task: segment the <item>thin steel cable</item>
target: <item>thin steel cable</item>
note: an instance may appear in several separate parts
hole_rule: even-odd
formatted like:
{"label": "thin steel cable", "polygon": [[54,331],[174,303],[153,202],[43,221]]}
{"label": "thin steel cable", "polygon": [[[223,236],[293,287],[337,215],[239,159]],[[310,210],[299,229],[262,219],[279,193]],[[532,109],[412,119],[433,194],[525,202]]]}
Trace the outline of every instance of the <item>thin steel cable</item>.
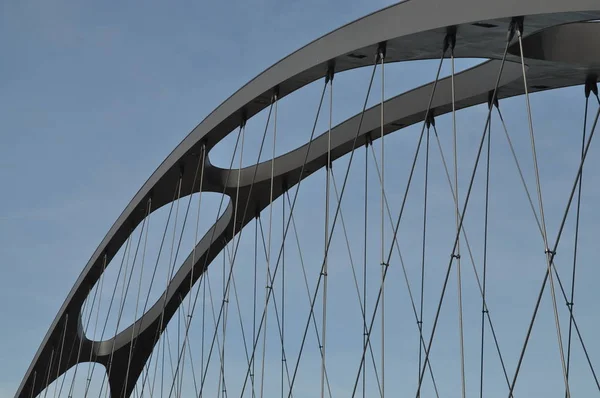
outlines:
{"label": "thin steel cable", "polygon": [[[347,183],[352,162],[355,152],[356,144],[361,131],[362,124],[374,78],[377,66],[377,60],[376,58],[373,68],[366,96],[360,118],[356,134],[354,138],[348,164],[340,193],[340,201],[336,207],[331,229],[331,233],[328,240],[326,253],[329,250],[338,215],[341,207],[341,201],[343,197]],[[292,380],[292,388],[294,383],[304,346],[308,330],[310,324],[311,314],[309,314],[304,331],[303,337]],[[314,312],[314,307],[321,283],[324,263],[323,262],[321,269],[310,308],[310,313]],[[290,390],[290,397],[291,395],[291,388]]]}
{"label": "thin steel cable", "polygon": [[[403,257],[400,248],[398,240],[394,239],[393,243],[396,248],[400,262],[404,280],[406,285],[416,325],[419,331],[420,342],[424,350],[426,347],[422,332],[422,327],[419,321],[419,316],[417,310],[417,308],[408,277]],[[384,191],[384,199],[386,211],[391,228],[395,226],[394,225],[388,200],[387,201],[387,196]],[[439,398],[439,394],[432,367],[430,360],[427,366],[431,377],[436,397]],[[372,145],[370,147],[373,160],[380,183],[381,181],[381,175],[375,152]]]}
{"label": "thin steel cable", "polygon": [[[488,127],[486,167],[485,198],[484,229],[483,256],[483,278],[482,301],[481,332],[480,366],[480,398],[483,398],[484,372],[484,358],[485,336],[485,316],[487,311],[486,302],[486,288],[487,266],[488,243],[489,209],[489,196],[490,174],[491,136],[491,129],[492,121],[490,120]],[[489,106],[493,106],[493,99]]]}
{"label": "thin steel cable", "polygon": [[[465,213],[469,200],[476,172],[487,131],[487,126],[489,122],[491,114],[491,108],[488,113],[479,146],[475,163],[466,195],[461,218],[453,246],[452,253],[447,270],[445,279],[443,285],[441,295],[434,320],[430,340],[429,338],[428,349],[425,358],[425,365],[428,363],[430,351],[437,326],[437,324],[446,289],[449,276],[452,266],[458,241],[459,235],[464,219]],[[511,34],[509,33],[501,63],[500,69],[496,81],[493,92],[493,98],[495,98],[504,66],[510,42]],[[423,366],[419,379],[416,396],[419,396],[425,370]]]}
{"label": "thin steel cable", "polygon": [[31,398],[35,397],[33,396],[35,388],[36,383],[37,371],[34,371],[33,374],[32,384],[30,398]]}
{"label": "thin steel cable", "polygon": [[[267,291],[272,290],[272,285],[274,281],[270,281],[271,248],[272,242],[273,201],[274,181],[274,173],[277,127],[276,129],[277,109],[277,94],[275,94],[273,102],[275,107],[274,118],[273,146],[272,150],[271,169],[269,204],[269,221],[267,250],[266,267],[266,287]],[[268,300],[269,294],[265,294],[265,331],[263,335],[261,376],[260,397],[263,398],[264,388],[265,364],[265,359],[267,339],[267,330]]]}
{"label": "thin steel cable", "polygon": [[[351,252],[351,248],[345,223],[343,213],[343,211],[340,211],[340,219],[348,253],[352,273],[360,310],[363,321],[364,330],[366,330],[367,326],[364,313],[365,313],[363,302],[364,297],[360,294],[360,290],[356,273],[353,257]],[[369,349],[375,375],[375,379],[377,384],[380,396],[382,393],[375,357],[371,344],[369,344]],[[333,168],[330,169],[331,175],[331,179],[336,201],[339,202],[339,195],[335,179],[335,175],[333,172]],[[307,288],[309,284],[306,282]],[[310,292],[309,294],[309,301],[310,299]],[[363,339],[364,337],[364,331],[363,333]]]}
{"label": "thin steel cable", "polygon": [[[156,260],[146,296],[142,313],[139,323],[141,325],[147,313],[147,308],[150,296],[156,275],[157,270],[168,230],[177,193],[177,187],[179,184],[179,180],[178,180],[174,190],[174,194],[169,206],[169,210],[162,236]],[[147,363],[146,372],[143,378],[140,394],[143,396],[146,380],[150,373],[151,362],[155,355],[151,355]],[[133,345],[131,353],[131,357],[133,357],[136,348],[137,338],[133,341]],[[138,338],[141,331],[141,328],[139,328],[137,336]],[[150,392],[151,396],[152,392]]]}
{"label": "thin steel cable", "polygon": [[381,85],[380,122],[380,144],[381,166],[381,180],[380,203],[380,231],[381,235],[380,244],[381,280],[381,332],[381,397],[385,398],[385,284],[385,280],[384,276],[387,265],[384,260],[385,242],[384,215],[385,160],[384,153],[385,146],[384,143],[384,107],[385,95],[385,70],[384,65],[385,53],[384,49],[380,46],[380,51],[379,56],[381,64]]}
{"label": "thin steel cable", "polygon": [[[89,390],[91,379],[91,375],[93,371],[93,367],[95,366],[95,362],[93,360],[93,345],[91,345],[89,358],[89,362],[86,381],[86,386],[84,392],[84,397],[86,397]],[[100,297],[102,297],[104,282],[104,274],[106,269],[107,261],[107,256],[105,252],[103,260],[103,264],[99,282],[100,288]],[[101,301],[98,301],[98,307],[96,313],[94,325],[93,336],[97,335],[96,334],[98,325],[100,309],[101,305]]]}
{"label": "thin steel cable", "polygon": [[[277,330],[279,335],[280,341],[283,341],[283,333],[282,324],[280,320],[278,307],[277,304],[277,300],[275,296],[273,296],[273,304],[277,326]],[[265,255],[265,260],[267,256],[267,244],[265,239],[264,230],[262,226],[262,222],[259,217],[259,224],[261,233],[262,243],[263,250]],[[287,361],[283,361],[285,373],[287,377],[288,387],[291,385],[290,380],[289,374],[289,370],[287,365]],[[271,285],[275,279],[269,272],[267,275],[268,280],[271,281]],[[283,356],[286,357],[285,350],[283,348]],[[270,291],[274,291],[273,290],[272,284]]]}
{"label": "thin steel cable", "polygon": [[[137,321],[139,303],[140,299],[140,295],[142,290],[142,281],[145,261],[147,245],[149,226],[150,221],[149,217],[152,211],[151,204],[152,199],[148,198],[146,214],[142,225],[142,229],[145,233],[143,250],[142,251],[142,257],[140,269],[138,289],[136,300],[134,316],[134,323],[136,319]],[[125,381],[123,389],[121,393],[124,394],[125,391],[127,391],[127,386],[129,375],[129,371],[131,363],[131,357],[133,346],[133,344],[130,344],[127,363]],[[132,328],[132,333],[131,337],[132,342],[135,334],[135,328]],[[137,251],[136,254],[137,257]]]}
{"label": "thin steel cable", "polygon": [[[228,181],[231,173],[242,131],[245,127],[245,120],[243,120],[239,129],[233,153],[225,181]],[[190,321],[185,331],[186,337],[186,340],[189,333],[189,327],[191,324],[191,317],[193,316],[200,290],[199,288],[196,291],[191,309],[189,313],[190,317]],[[227,185],[225,185],[223,189],[215,221],[215,225],[218,222],[221,212],[225,197],[225,193],[227,189]],[[208,264],[209,253],[206,253],[202,269],[202,280]],[[204,305],[203,307],[203,322],[202,331],[203,335],[202,340],[203,340],[202,347],[202,363],[204,359]],[[214,243],[214,238],[216,230],[214,227],[212,230],[210,241]],[[204,381],[204,375],[203,377],[200,392],[200,396],[202,393],[202,388]],[[203,302],[205,302],[205,287],[203,290]],[[214,344],[214,337],[211,346],[211,355]],[[201,374],[205,375],[204,369]],[[270,116],[270,110],[269,112],[269,118]],[[209,252],[210,250],[210,244],[209,246]],[[210,356],[208,360],[210,362]],[[208,369],[208,365],[206,369]]]}
{"label": "thin steel cable", "polygon": [[[291,218],[292,230],[295,237],[295,240],[298,251],[299,258],[303,275],[304,284],[306,288],[308,303],[310,304],[311,297],[310,292],[304,259],[303,259],[301,246],[298,232],[296,226],[295,219],[292,213]],[[321,341],[315,317],[313,313],[313,324],[318,346],[321,346]],[[329,398],[332,398],[332,396],[327,370],[325,370],[325,375],[326,383],[328,391]],[[289,193],[286,190],[286,197],[288,205],[291,206],[291,201],[289,197]],[[335,181],[336,180],[332,179],[334,183],[335,188]],[[323,354],[319,351],[321,356]]]}
{"label": "thin steel cable", "polygon": [[331,156],[331,137],[332,119],[333,97],[333,79],[329,79],[330,92],[329,105],[329,123],[327,135],[327,163],[325,167],[325,204],[324,227],[324,243],[323,247],[324,253],[324,262],[322,272],[323,282],[322,305],[322,341],[320,347],[322,352],[321,359],[321,367],[320,372],[321,378],[320,382],[321,392],[321,398],[325,397],[325,377],[326,355],[326,342],[327,320],[327,299],[328,265],[328,252],[327,244],[329,236],[329,226],[330,178],[330,174],[329,169],[332,163]]}
{"label": "thin steel cable", "polygon": [[[88,295],[88,299],[91,294],[93,288],[94,292],[91,303],[88,310],[87,299],[81,310],[81,318],[85,319],[85,311],[87,310],[89,312],[84,326],[84,331],[88,329],[93,313],[94,305],[96,301],[98,290],[98,285],[96,285],[94,290],[94,286],[91,286]],[[75,361],[75,370],[74,370],[69,389],[68,396],[70,398],[72,397],[75,381],[79,366],[82,350],[83,343],[83,339],[79,338],[79,342],[76,360]],[[59,396],[61,395],[63,387],[61,383],[61,388],[59,392]],[[70,354],[69,356],[69,362],[70,360]]]}
{"label": "thin steel cable", "polygon": [[[198,236],[202,198],[204,177],[206,158],[206,146],[204,143],[201,148],[201,156],[200,161],[201,167],[199,180],[198,201],[198,206],[192,253],[192,264],[196,264],[196,249],[198,241]],[[189,340],[188,331],[191,326],[192,315],[191,313],[186,316],[186,321],[183,346],[189,345]],[[192,267],[190,274],[190,292],[192,291],[194,282],[194,267]],[[185,346],[182,351],[183,351],[181,363],[181,373],[183,374],[185,366]],[[192,294],[190,294],[188,298],[188,308],[192,310]],[[183,376],[180,382],[178,398],[180,398],[182,386]],[[192,374],[194,378],[194,385],[197,391],[195,373],[192,369]],[[191,191],[192,193],[194,191],[194,187],[197,175],[196,174]],[[190,362],[193,368],[193,366],[191,351],[190,349]],[[199,290],[202,284],[201,282],[196,289]]]}
{"label": "thin steel cable", "polygon": [[451,47],[451,85],[452,107],[453,137],[454,173],[454,181],[456,200],[455,212],[457,241],[455,254],[456,256],[457,283],[458,311],[459,333],[460,360],[461,368],[461,377],[462,397],[466,398],[465,360],[464,349],[463,307],[462,300],[462,284],[461,267],[460,244],[460,220],[458,204],[459,200],[458,171],[457,136],[456,117],[455,94],[455,79],[454,44]]}
{"label": "thin steel cable", "polygon": [[[116,280],[111,297],[106,317],[104,320],[104,324],[101,332],[100,341],[102,341],[106,330],[109,318],[116,293],[118,286],[118,282],[120,278],[123,268],[125,262],[126,256],[130,242],[131,236],[129,236],[126,241],[122,259],[121,260],[119,270],[117,274]],[[90,381],[94,371],[95,370],[96,362],[93,362],[90,374],[88,378]],[[83,398],[87,397],[89,390],[89,383],[87,387]],[[105,378],[102,383],[100,393],[101,394],[104,383],[107,378]],[[106,255],[105,259],[104,270],[106,267]]]}
{"label": "thin steel cable", "polygon": [[[365,232],[363,236],[363,300],[361,313],[363,326],[362,325],[363,345],[363,350],[367,345],[367,337],[366,339],[368,328],[366,322],[367,288],[367,256],[368,252],[367,235]],[[367,152],[365,152],[365,162],[364,195],[364,221],[363,230],[366,231],[368,226],[368,159]],[[362,397],[366,398],[366,368],[363,368],[362,373]],[[368,138],[364,148],[368,151],[369,139]],[[374,356],[371,351],[371,356],[374,361]],[[337,187],[336,189],[336,197],[337,195]],[[379,378],[377,378],[377,379],[379,383]]]}
{"label": "thin steel cable", "polygon": [[550,289],[553,309],[556,329],[557,339],[564,379],[566,393],[566,397],[570,398],[570,391],[567,373],[566,362],[564,352],[560,322],[554,284],[554,279],[551,270],[551,263],[549,259],[547,232],[546,228],[542,194],[537,157],[531,110],[525,66],[522,39],[522,33],[521,29],[517,29],[517,34],[520,50],[523,81],[528,119],[530,139],[531,143],[533,162],[538,200],[540,215],[542,226],[545,249],[545,254],[550,284]]}
{"label": "thin steel cable", "polygon": [[48,365],[47,375],[46,380],[44,391],[44,398],[48,397],[47,396],[48,391],[49,381],[51,375],[52,367],[54,356],[55,349],[53,346],[52,349],[50,359]]}
{"label": "thin steel cable", "polygon": [[[284,369],[287,368],[287,364],[285,352],[285,285],[285,241],[282,245],[282,274],[281,283],[282,287],[281,292],[281,305],[282,309],[281,314],[281,381],[281,397],[284,398]],[[286,217],[285,208],[285,201],[282,197],[282,237],[285,230],[285,221]],[[289,373],[288,375],[288,381],[289,379]]]}
{"label": "thin steel cable", "polygon": [[420,297],[419,310],[419,315],[417,320],[417,324],[419,329],[419,342],[418,369],[419,375],[422,365],[422,359],[423,345],[421,344],[422,338],[423,313],[424,307],[424,292],[425,272],[426,250],[427,216],[428,194],[429,157],[430,145],[430,128],[427,128],[426,139],[424,183],[423,217],[421,264]]}
{"label": "thin steel cable", "polygon": [[[252,342],[256,341],[256,323],[257,301],[257,279],[258,257],[258,214],[255,218],[254,251],[254,262],[253,295],[253,333]],[[251,378],[252,394],[252,398],[255,398],[255,362],[253,356],[252,361]]]}
{"label": "thin steel cable", "polygon": [[[578,170],[560,226],[554,246],[550,253],[549,263],[553,264],[554,257],[563,231],[571,204],[577,188],[577,185],[581,176],[582,169],[593,137],[600,113],[600,107],[595,118],[593,126],[585,147],[584,155],[581,160]],[[546,269],[545,275],[538,296],[527,332],[526,336],[519,358],[513,379],[509,391],[509,398],[512,398],[512,394],[517,380],[520,369],[536,317],[544,290],[547,282],[550,269]],[[572,311],[570,316],[573,318]]]}
{"label": "thin steel cable", "polygon": [[[140,245],[143,235],[145,225],[145,221],[142,225],[142,229],[140,232],[132,265],[130,270],[129,266],[131,255],[132,245],[130,242],[127,254],[127,260],[125,264],[125,271],[123,274],[123,280],[119,310],[117,316],[117,321],[115,327],[115,335],[117,334],[120,324],[128,294],[130,285],[135,267],[135,263]],[[107,374],[107,382],[110,378],[112,369],[112,363],[114,356],[115,347],[116,343],[116,339],[113,339],[111,347],[111,352],[109,358]],[[107,388],[105,392],[105,396],[108,396],[108,392],[110,387],[107,383]],[[132,237],[134,232],[133,230],[130,233]]]}
{"label": "thin steel cable", "polygon": [[[404,196],[398,220],[392,236],[392,243],[396,239],[399,224],[405,205],[408,192],[418,157],[419,150],[421,145],[425,127],[425,122],[424,124],[419,139],[407,185],[407,189]],[[434,93],[437,86],[445,52],[447,51],[445,47],[442,52],[442,53],[435,80],[433,86],[426,113],[425,114],[425,120],[427,120],[429,114]],[[370,340],[370,334],[377,311],[381,297],[381,289],[379,289],[373,313],[373,317],[370,324],[367,340]],[[355,395],[359,376],[365,360],[366,350],[363,351],[358,372],[353,390],[353,396]],[[386,264],[389,264],[393,250],[393,244],[392,244],[388,256]],[[386,265],[382,279],[384,281],[387,274],[388,267]]]}
{"label": "thin steel cable", "polygon": [[[575,290],[576,271],[578,247],[579,238],[580,216],[582,185],[582,180],[583,176],[581,176],[578,186],[576,213],[575,228],[574,245],[573,262],[571,284],[571,290],[570,299],[567,305],[571,311],[573,310]],[[566,377],[569,378],[571,354],[572,329],[573,323],[572,316],[570,317],[569,322],[567,345]],[[588,109],[589,97],[586,95],[585,102],[585,108],[582,137],[581,150],[581,156],[583,156],[583,152],[585,148],[585,143],[587,123]]]}
{"label": "thin steel cable", "polygon": [[[327,85],[327,79],[325,79],[325,84],[322,91],[318,107],[317,112],[308,143],[305,157],[300,170],[300,173],[293,201],[290,207],[290,216],[287,221],[286,228],[283,238],[284,243],[288,233],[292,214],[295,207],[305,168],[312,145],[314,134],[316,130],[316,127]],[[265,309],[264,309],[258,326],[257,339],[254,341],[252,359],[254,355],[262,327],[264,323]],[[242,389],[241,396],[243,396],[250,372],[250,367],[246,373]],[[282,250],[280,248],[278,257],[273,275],[274,278],[276,276],[281,255]],[[267,302],[270,296],[270,290],[267,296]]]}
{"label": "thin steel cable", "polygon": [[[63,356],[66,333],[68,321],[68,313],[66,313],[65,316],[63,331],[63,335],[61,340],[61,344],[58,359],[58,364],[56,372],[56,379],[58,379]],[[54,398],[56,398],[56,396],[58,388],[57,388],[59,383],[57,382],[55,383],[54,394]]]}
{"label": "thin steel cable", "polygon": [[[466,230],[464,224],[461,229],[467,250],[478,287],[481,296],[484,301],[486,318],[487,318],[501,365],[507,385],[510,386],[510,382],[508,378],[508,375],[503,357],[496,334],[487,302],[484,297],[482,282],[476,267],[474,258]],[[434,131],[440,156],[447,180],[449,188],[451,191],[452,196],[455,200],[454,192],[454,188],[452,184],[452,179],[449,170],[436,127],[434,125]]]}
{"label": "thin steel cable", "polygon": [[[248,194],[248,198],[245,204],[242,220],[246,218],[248,208],[258,169],[258,164],[260,160],[266,137],[273,107],[273,100],[270,107],[259,151],[258,156]],[[211,345],[209,352],[208,359],[209,362],[212,352],[217,332],[216,328]],[[239,247],[239,243],[243,229],[240,232],[240,238],[238,240],[234,250],[233,257],[234,262],[237,255],[237,250]],[[233,267],[231,267],[227,280],[226,289],[228,290],[233,272]],[[220,307],[219,314],[217,320],[217,325],[220,324],[221,318],[223,314],[223,303]],[[246,374],[246,378],[244,382],[244,389],[246,384],[249,370]],[[206,376],[206,371],[203,380],[203,382]],[[207,255],[206,260],[209,259]],[[201,386],[201,392],[203,387]]]}

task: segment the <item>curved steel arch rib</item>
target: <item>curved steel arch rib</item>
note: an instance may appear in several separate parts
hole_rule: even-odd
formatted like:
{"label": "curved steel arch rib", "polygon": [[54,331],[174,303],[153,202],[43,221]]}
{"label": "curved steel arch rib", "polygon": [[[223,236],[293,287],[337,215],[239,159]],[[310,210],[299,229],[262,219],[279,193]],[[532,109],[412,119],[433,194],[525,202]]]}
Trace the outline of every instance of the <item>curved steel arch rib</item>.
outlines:
{"label": "curved steel arch rib", "polygon": [[[82,340],[82,350],[94,350],[95,361],[106,364],[113,344],[116,348],[110,382],[111,391],[120,393],[125,374],[118,369],[126,364],[132,329],[139,333],[129,375],[127,397],[154,346],[159,314],[165,305],[165,326],[189,290],[189,278],[194,268],[194,280],[202,273],[199,267],[210,262],[231,238],[233,228],[231,215],[236,205],[242,213],[248,202],[251,209],[263,209],[268,203],[268,184],[270,169],[264,164],[232,172],[215,167],[207,160],[203,190],[228,194],[232,200],[225,213],[197,245],[197,261],[193,265],[190,255],[175,275],[167,291],[142,318],[110,340],[99,342],[91,341],[84,336],[80,318],[81,307],[92,287],[101,275],[104,255],[109,262],[128,237],[130,231],[144,219],[146,200],[152,195],[155,210],[172,201],[172,194],[182,165],[197,165],[201,145],[205,144],[209,150],[244,121],[269,105],[274,88],[278,89],[280,98],[324,76],[330,65],[335,65],[336,73],[371,64],[379,42],[386,42],[386,62],[439,58],[447,26],[458,26],[456,56],[499,59],[503,53],[507,27],[511,16],[526,15],[525,54],[528,58],[528,76],[532,91],[581,84],[588,75],[600,73],[598,53],[582,55],[551,50],[561,45],[561,39],[569,35],[569,41],[599,30],[593,24],[558,26],[563,24],[600,18],[600,4],[595,0],[548,0],[544,2],[529,0],[457,0],[451,1],[411,0],[377,12],[345,26],[317,40],[274,65],[238,91],[201,122],[164,161],[134,197],[107,234],[85,267],[58,313],[35,356],[17,392],[17,397],[28,397],[43,391],[45,379],[33,375],[44,375],[47,369],[58,366],[58,359],[51,354],[53,347],[57,347],[64,331],[67,341],[78,343]],[[388,100],[385,104],[385,132],[389,133],[403,127],[423,120],[431,87],[427,85]],[[498,71],[499,61],[489,61],[456,76],[457,104],[458,109],[486,102]],[[275,196],[283,192],[284,181],[290,187],[299,181],[306,150],[304,146],[276,159]],[[521,73],[516,51],[511,49],[501,83],[499,98],[523,94]],[[348,152],[357,129],[357,116],[337,126],[333,133],[333,155],[336,159]],[[313,172],[325,164],[324,137],[320,136],[313,142],[306,167]],[[441,80],[433,104],[437,114],[449,112],[451,102],[449,81]],[[378,106],[366,112],[358,143],[363,143],[367,132],[379,129]],[[191,194],[195,187],[192,173],[183,173],[182,197]],[[75,358],[63,358],[60,368],[48,378],[51,382],[75,364]],[[242,184],[238,203],[233,200],[239,172]],[[253,214],[240,221],[236,231],[249,222]],[[489,29],[472,23],[487,20]],[[597,35],[585,39],[597,45]],[[255,167],[257,180],[250,194]],[[359,60],[350,53],[367,55]],[[540,51],[536,40],[543,44],[544,51]],[[554,34],[548,34],[549,29],[555,29]]]}

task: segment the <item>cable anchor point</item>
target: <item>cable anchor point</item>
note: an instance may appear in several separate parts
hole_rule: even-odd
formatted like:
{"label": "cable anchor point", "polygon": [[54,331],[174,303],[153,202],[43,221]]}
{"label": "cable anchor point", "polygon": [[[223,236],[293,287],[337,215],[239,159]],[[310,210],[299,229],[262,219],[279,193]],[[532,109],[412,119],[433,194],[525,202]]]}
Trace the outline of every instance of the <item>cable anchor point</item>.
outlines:
{"label": "cable anchor point", "polygon": [[443,51],[444,55],[449,48],[451,50],[451,54],[454,55],[454,51],[456,43],[456,39],[457,27],[455,26],[450,26],[447,28],[447,32],[444,38]]}
{"label": "cable anchor point", "polygon": [[519,16],[517,17],[513,17],[510,22],[508,31],[507,40],[510,43],[513,39],[516,33],[518,32],[520,37],[521,36],[522,36],[524,29],[524,18],[523,16]]}
{"label": "cable anchor point", "polygon": [[434,111],[432,108],[426,115],[425,121],[427,129],[429,130],[431,126],[435,127],[435,120]]}
{"label": "cable anchor point", "polygon": [[380,42],[378,46],[376,58],[376,62],[378,63],[383,61],[385,59],[386,55],[387,47],[386,42]]}
{"label": "cable anchor point", "polygon": [[585,82],[585,97],[589,99],[590,93],[594,93],[595,96],[598,97],[597,75],[591,75],[589,76],[588,76]]}
{"label": "cable anchor point", "polygon": [[494,106],[498,109],[499,109],[498,92],[498,90],[493,90],[489,92],[488,97],[488,107],[490,110],[492,106]]}

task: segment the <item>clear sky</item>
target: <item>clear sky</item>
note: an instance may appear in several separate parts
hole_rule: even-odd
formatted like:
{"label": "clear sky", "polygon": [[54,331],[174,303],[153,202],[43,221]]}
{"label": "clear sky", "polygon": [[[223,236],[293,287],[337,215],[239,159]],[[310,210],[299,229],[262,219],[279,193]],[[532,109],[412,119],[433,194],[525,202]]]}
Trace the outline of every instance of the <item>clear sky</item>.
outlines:
{"label": "clear sky", "polygon": [[[0,330],[0,398],[12,397],[52,320],[84,265],[116,218],[151,173],[170,152],[210,111],[254,76],[290,52],[341,25],[395,1],[326,0],[267,0],[211,2],[55,1],[0,1],[0,182],[3,187],[0,199],[0,310],[3,320]],[[495,254],[501,272],[496,270],[498,302],[511,302],[522,317],[514,337],[507,337],[511,373],[523,335],[526,315],[531,313],[533,296],[543,276],[543,250],[506,147],[498,163],[501,169],[511,168],[510,181],[499,178],[498,206],[519,194],[519,208],[504,207],[496,217],[504,221],[495,232],[499,242]],[[579,88],[533,97],[535,117],[546,195],[549,236],[553,241],[576,168],[583,110],[583,91]],[[581,261],[589,267],[582,272],[581,324],[585,326],[592,358],[600,356],[600,344],[591,341],[599,319],[592,303],[598,299],[589,285],[599,274],[591,269],[598,254],[593,244],[597,217],[592,206],[600,193],[593,183],[599,179],[595,168],[590,166],[584,242],[588,244]],[[538,395],[562,389],[550,303],[546,301],[544,322],[549,337],[536,346],[528,367],[532,380],[547,383],[545,388],[530,387]],[[388,97],[434,78],[435,64],[430,62],[418,66],[392,67],[386,90]],[[353,110],[341,110],[334,116],[338,122],[360,110],[369,71],[351,72],[338,96],[356,98]],[[465,147],[464,170],[470,168],[485,113],[480,107],[464,114],[460,127],[471,140]],[[521,136],[519,153],[529,165],[526,118],[522,102],[512,101],[505,109],[515,111],[508,128]],[[310,98],[297,118],[314,118],[315,95],[321,87],[312,85],[302,99]],[[595,390],[579,350],[577,368],[581,373],[583,396]],[[210,156],[214,163],[225,167],[232,152],[220,147]],[[280,153],[304,142],[302,137],[291,135],[281,138]],[[537,268],[518,276],[513,272],[535,256]],[[518,231],[538,246],[526,252],[524,243],[512,241]],[[510,336],[512,315],[508,309],[499,318]],[[439,195],[449,200],[445,178],[439,173]],[[458,366],[441,352],[438,368]],[[401,187],[390,188],[397,209]],[[522,302],[511,293],[511,287],[525,291]],[[418,238],[406,235],[407,248],[419,244]],[[432,282],[432,302],[438,298],[438,282]],[[449,234],[439,256],[446,260]],[[390,359],[394,369],[402,370],[405,364]],[[567,278],[569,255],[567,249],[563,274]],[[476,370],[477,350],[473,348],[471,362]],[[476,392],[478,376],[473,374],[472,390]],[[562,322],[568,319],[560,299]],[[462,187],[468,182],[467,172],[461,178]],[[417,206],[413,222],[419,226]],[[544,380],[544,373],[552,374],[552,380]],[[548,346],[553,355],[544,356]],[[473,279],[466,285],[473,289]]]}

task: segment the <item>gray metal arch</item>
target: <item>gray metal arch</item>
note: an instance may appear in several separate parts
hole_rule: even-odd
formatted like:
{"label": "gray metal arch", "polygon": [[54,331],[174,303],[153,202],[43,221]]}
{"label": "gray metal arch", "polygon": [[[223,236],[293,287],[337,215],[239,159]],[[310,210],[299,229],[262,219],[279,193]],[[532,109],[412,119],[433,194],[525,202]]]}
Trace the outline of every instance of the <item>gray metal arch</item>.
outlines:
{"label": "gray metal arch", "polygon": [[[527,15],[525,47],[529,70],[528,75],[533,91],[580,84],[591,74],[598,75],[600,62],[596,53],[572,49],[565,51],[562,43],[584,38],[591,48],[597,48],[598,27],[591,24],[559,26],[563,24],[600,18],[600,4],[595,0],[548,0],[544,2],[529,0],[456,0],[452,1],[412,0],[379,11],[341,28],[317,40],[274,65],[234,94],[200,123],[164,161],[135,196],[114,224],[82,272],[57,315],[33,360],[17,392],[17,397],[28,397],[41,391],[45,385],[40,376],[33,386],[33,374],[44,375],[50,365],[57,366],[58,360],[51,361],[52,346],[57,346],[64,329],[68,341],[83,342],[83,350],[93,349],[98,362],[106,364],[113,341],[93,342],[84,337],[80,321],[80,310],[90,288],[100,278],[104,254],[110,260],[125,241],[131,229],[144,220],[146,199],[152,195],[155,209],[170,202],[182,165],[188,169],[183,175],[182,196],[192,194],[193,172],[188,171],[197,164],[201,145],[211,148],[240,124],[244,117],[251,117],[269,105],[275,87],[282,97],[324,76],[330,64],[334,64],[337,72],[371,64],[379,42],[387,44],[386,62],[439,58],[447,26],[458,26],[456,57],[501,58],[510,16]],[[140,332],[130,372],[129,390],[133,386],[155,343],[154,337],[158,327],[157,315],[165,304],[165,319],[169,320],[188,291],[190,271],[213,259],[231,238],[233,209],[237,206],[242,213],[247,202],[250,209],[262,209],[268,204],[266,187],[271,174],[265,165],[258,165],[256,184],[249,196],[249,189],[255,166],[240,170],[242,186],[238,203],[232,200],[225,213],[213,227],[215,239],[211,242],[212,230],[198,243],[196,264],[187,258],[173,279],[167,292],[142,318],[114,338],[116,351],[110,382],[112,394],[121,392],[125,373],[118,368],[126,363],[132,328]],[[425,86],[386,101],[386,132],[390,133],[404,126],[422,121],[430,88]],[[492,61],[457,75],[457,106],[461,108],[485,102],[498,68],[498,61]],[[276,195],[283,193],[283,181],[292,186],[300,179],[299,171],[307,148],[302,147],[276,159]],[[228,171],[213,166],[207,160],[204,191],[225,192],[231,197],[237,182],[237,170],[227,179]],[[334,159],[349,152],[357,121],[355,116],[334,129]],[[499,98],[522,94],[519,69],[509,62],[506,66]],[[314,140],[309,157],[308,169],[314,171],[324,165],[323,137]],[[437,114],[448,112],[450,102],[448,81],[439,84],[434,104]],[[377,106],[367,112],[360,137],[379,127],[378,111]],[[72,358],[61,362],[60,375],[76,363]],[[253,211],[235,227],[237,231],[253,217]],[[488,28],[472,24],[481,20],[495,26]],[[349,53],[367,55],[362,59],[348,57]],[[199,277],[202,270],[195,269],[194,278]],[[65,330],[64,323],[68,313],[69,319]],[[57,377],[52,373],[50,383]],[[509,61],[517,59],[511,54]]]}

